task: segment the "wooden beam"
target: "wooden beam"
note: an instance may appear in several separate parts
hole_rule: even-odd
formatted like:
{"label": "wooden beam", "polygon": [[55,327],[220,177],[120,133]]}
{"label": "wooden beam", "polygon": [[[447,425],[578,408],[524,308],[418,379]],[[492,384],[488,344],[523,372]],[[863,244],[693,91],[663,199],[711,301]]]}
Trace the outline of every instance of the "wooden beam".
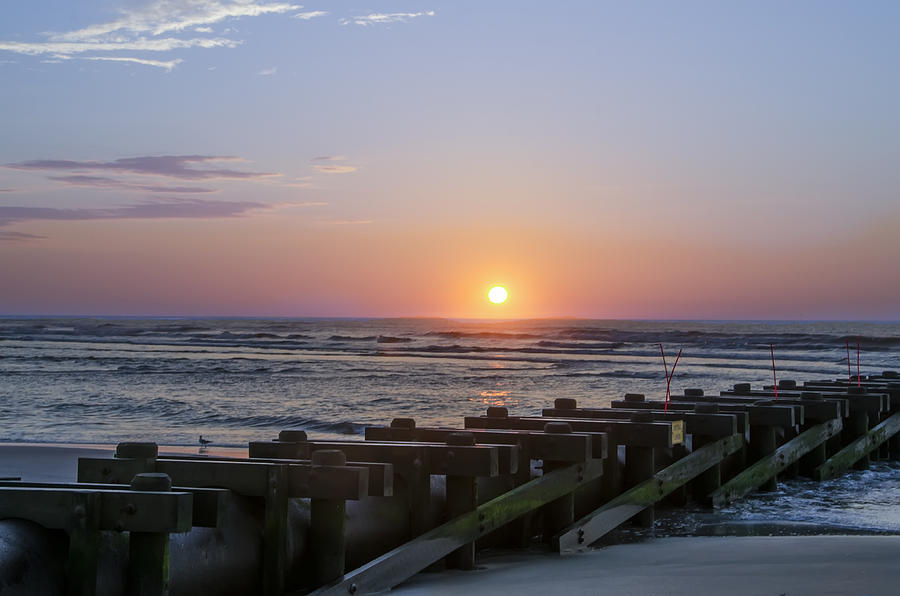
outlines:
{"label": "wooden beam", "polygon": [[[735,416],[729,413],[709,414],[690,411],[667,412],[663,411],[652,411],[653,421],[674,421],[679,420],[684,422],[684,433],[689,434],[699,434],[722,437],[728,436],[737,432]],[[578,409],[558,408],[546,408],[542,410],[542,415],[546,417],[624,420],[630,419],[631,411],[624,409],[617,409],[583,408]]]}
{"label": "wooden beam", "polygon": [[719,507],[740,498],[752,492],[797,460],[831,437],[839,433],[842,427],[841,419],[835,419],[806,430],[768,455],[762,458],[726,483],[711,495],[713,505]]}
{"label": "wooden beam", "polygon": [[574,432],[602,432],[610,434],[610,443],[619,444],[666,448],[683,442],[683,425],[682,421],[637,423],[621,420],[600,420],[561,418],[523,417],[499,417],[483,416],[481,417],[466,417],[464,422],[465,428],[500,429],[510,429],[542,431],[547,423],[556,421],[569,423]]}
{"label": "wooden beam", "polygon": [[863,458],[869,453],[891,437],[900,432],[900,413],[896,413],[886,419],[845,447],[814,470],[813,477],[817,480],[824,480],[832,477],[850,468],[857,461]]}
{"label": "wooden beam", "polygon": [[649,479],[618,496],[556,535],[553,540],[553,546],[562,554],[573,553],[584,549],[610,531],[651,505],[657,502],[704,471],[719,463],[727,456],[741,449],[744,438],[739,434],[735,434],[707,445],[658,472]]}
{"label": "wooden beam", "polygon": [[576,464],[548,473],[481,505],[475,510],[460,516],[424,534],[345,575],[341,580],[322,587],[312,593],[316,595],[329,595],[366,594],[390,589],[467,543],[477,539],[521,516],[576,489],[601,475],[603,467],[600,461],[595,460],[587,464]]}

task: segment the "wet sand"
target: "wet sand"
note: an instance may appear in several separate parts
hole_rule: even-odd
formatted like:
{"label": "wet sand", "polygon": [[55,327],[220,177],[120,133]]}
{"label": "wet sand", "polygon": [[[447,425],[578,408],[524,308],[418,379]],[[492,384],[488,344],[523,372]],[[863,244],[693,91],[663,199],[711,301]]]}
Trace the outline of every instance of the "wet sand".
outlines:
{"label": "wet sand", "polygon": [[870,596],[897,594],[900,583],[900,536],[792,536],[788,537],[693,537],[657,539],[641,543],[616,545],[568,557],[545,554],[512,554],[480,558],[478,570],[470,572],[452,571],[419,574],[392,592],[405,596],[465,594],[469,596],[496,594],[523,595],[588,594],[692,596],[707,595],[787,596],[824,594]]}

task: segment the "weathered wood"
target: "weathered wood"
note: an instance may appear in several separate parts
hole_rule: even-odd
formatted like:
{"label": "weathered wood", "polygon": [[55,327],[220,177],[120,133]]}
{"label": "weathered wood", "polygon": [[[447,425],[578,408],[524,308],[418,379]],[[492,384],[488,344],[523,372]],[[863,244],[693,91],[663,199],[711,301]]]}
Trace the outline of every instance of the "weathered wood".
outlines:
{"label": "weathered wood", "polygon": [[[707,506],[711,504],[708,497],[712,493],[721,486],[721,464],[715,464],[705,471],[701,472],[690,484],[690,489],[695,501]],[[716,441],[718,437],[696,434],[692,436],[692,449],[696,451]]]}
{"label": "weathered wood", "polygon": [[621,494],[555,536],[552,545],[563,555],[586,549],[591,544],[647,507],[657,502],[710,467],[721,462],[726,456],[739,450],[743,443],[743,436],[736,434],[705,446],[655,474],[649,479]]}
{"label": "weathered wood", "polygon": [[[297,452],[296,443],[273,441],[250,442],[251,459],[255,462],[278,464],[312,465],[309,458],[295,458],[290,455]],[[392,496],[394,471],[392,464],[380,462],[360,462],[348,461],[347,466],[355,468],[366,468],[368,472],[369,483],[368,496]],[[180,455],[174,456],[159,456],[159,460],[170,459],[206,461],[247,462],[248,458],[222,456],[192,455]],[[255,450],[257,455],[252,455]]]}
{"label": "weathered wood", "polygon": [[[689,434],[702,434],[722,437],[737,433],[735,416],[728,414],[709,414],[686,411],[676,412],[652,411],[653,421],[672,421],[681,420],[684,424],[684,433]],[[625,420],[630,418],[631,414],[629,410],[619,409],[582,408],[578,409],[546,408],[541,411],[544,417]]]}
{"label": "weathered wood", "polygon": [[[69,518],[67,526],[69,540],[68,555],[66,565],[66,595],[71,596],[95,596],[97,589],[97,580],[99,557],[100,535],[99,527],[101,507],[99,493],[82,492],[80,493],[69,493]],[[4,502],[7,495],[0,499],[0,503]]]}
{"label": "weathered wood", "polygon": [[369,491],[368,469],[348,466],[340,467],[314,467],[310,464],[279,464],[250,460],[236,461],[165,459],[152,460],[152,466],[142,463],[135,465],[136,460],[99,458],[78,458],[78,479],[82,482],[96,482],[114,484],[127,484],[139,472],[160,472],[170,476],[174,484],[180,486],[225,488],[246,496],[264,497],[268,489],[268,472],[273,467],[286,467],[287,471],[289,497],[296,498],[338,498],[346,500],[357,500],[365,497]]}
{"label": "weathered wood", "polygon": [[[549,435],[545,433],[508,430],[464,429],[473,434],[477,444],[502,444],[517,445],[529,454],[530,459],[551,459],[555,461],[585,461],[591,457],[603,459],[606,455],[606,442],[605,435],[592,433],[574,433],[566,435]],[[410,429],[387,427],[366,427],[365,432],[366,441],[403,441],[436,442],[445,441],[450,434],[461,431],[459,429],[420,427]]]}
{"label": "weathered wood", "polygon": [[[777,436],[775,427],[766,425],[751,425],[749,446],[748,450],[751,460],[755,462],[764,459],[777,450]],[[773,474],[757,487],[759,490],[771,492],[777,490],[777,476]]]}
{"label": "weathered wood", "polygon": [[[637,410],[648,410],[671,413],[688,412],[694,411],[696,403],[708,403],[706,402],[672,402],[667,405],[664,401],[642,401],[612,400],[611,409],[628,411]],[[720,405],[720,414],[729,414],[735,416],[737,427],[737,433],[745,434],[749,426],[749,415],[750,405],[730,404]]]}
{"label": "weathered wood", "polygon": [[[315,575],[318,586],[341,578],[345,570],[346,551],[345,547],[346,537],[346,501],[338,499],[310,499],[310,537],[315,567]],[[346,458],[340,450],[321,450],[313,453],[313,465],[346,466]]]}
{"label": "weathered wood", "polygon": [[[193,497],[191,527],[217,527],[218,515],[228,490],[220,489],[189,487],[173,487],[173,492],[184,493],[190,493]],[[128,485],[120,484],[78,483],[50,483],[11,481],[0,481],[0,487],[39,488],[50,488],[76,490],[122,491],[129,489]]]}
{"label": "weathered wood", "polygon": [[842,428],[841,419],[835,419],[813,427],[805,431],[767,456],[764,457],[727,482],[718,490],[711,495],[713,505],[718,507],[743,497],[761,486],[768,480],[774,477],[792,463],[839,432]]}
{"label": "weathered wood", "polygon": [[[126,582],[128,593],[135,596],[166,596],[169,591],[169,548],[170,538],[168,532],[150,532],[130,531],[129,536],[129,553]],[[162,492],[171,491],[171,479],[163,474],[150,473],[137,475],[131,483],[132,490]]]}
{"label": "weathered wood", "polygon": [[288,522],[288,499],[289,493],[288,466],[273,465],[266,468],[266,481],[264,499],[262,581],[262,594],[269,596],[284,594],[287,552]]}
{"label": "weathered wood", "polygon": [[312,593],[318,595],[364,594],[388,590],[397,585],[454,550],[493,531],[511,521],[563,495],[571,492],[602,474],[603,464],[597,460],[584,464],[575,464],[539,477],[480,506],[476,510],[460,516],[426,533],[347,574],[339,581],[320,588]]}
{"label": "weathered wood", "polygon": [[570,424],[574,432],[602,432],[610,434],[610,451],[612,443],[653,447],[668,447],[683,442],[683,425],[682,421],[662,422],[634,423],[628,421],[530,417],[485,417],[465,417],[465,428],[535,430],[543,430],[545,424],[552,421],[566,422]]}
{"label": "weathered wood", "polygon": [[817,480],[829,479],[853,466],[854,463],[858,461],[886,440],[900,432],[900,413],[896,413],[874,427],[841,450],[826,461],[814,471],[813,477]]}
{"label": "weathered wood", "polygon": [[[654,449],[650,447],[626,446],[625,478],[626,484],[629,488],[640,484],[653,476],[655,469]],[[638,513],[634,518],[635,523],[641,527],[652,527],[655,517],[653,506],[648,506]]]}
{"label": "weathered wood", "polygon": [[120,487],[116,490],[99,490],[85,484],[77,489],[12,486],[0,486],[0,518],[14,517],[31,520],[50,529],[68,529],[72,521],[73,511],[85,507],[80,502],[84,494],[96,495],[89,500],[96,505],[96,526],[97,530],[160,532],[185,532],[191,529],[193,495],[182,492],[138,492],[124,489]]}

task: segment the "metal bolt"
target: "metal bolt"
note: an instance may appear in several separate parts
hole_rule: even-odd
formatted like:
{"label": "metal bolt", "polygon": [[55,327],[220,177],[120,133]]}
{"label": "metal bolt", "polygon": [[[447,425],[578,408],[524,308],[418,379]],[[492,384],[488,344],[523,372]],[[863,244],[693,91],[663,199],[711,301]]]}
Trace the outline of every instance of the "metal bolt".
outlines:
{"label": "metal bolt", "polygon": [[354,594],[356,593],[358,589],[357,584],[353,583],[352,582],[348,588],[348,590],[350,594]]}

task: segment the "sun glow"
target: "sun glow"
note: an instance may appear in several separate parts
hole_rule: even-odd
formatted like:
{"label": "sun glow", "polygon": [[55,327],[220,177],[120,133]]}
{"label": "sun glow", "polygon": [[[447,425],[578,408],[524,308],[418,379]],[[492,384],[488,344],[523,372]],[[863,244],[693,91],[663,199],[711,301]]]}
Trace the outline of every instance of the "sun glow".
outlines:
{"label": "sun glow", "polygon": [[488,294],[488,298],[492,303],[497,304],[501,304],[507,301],[508,297],[508,291],[502,286],[494,286],[489,290]]}

